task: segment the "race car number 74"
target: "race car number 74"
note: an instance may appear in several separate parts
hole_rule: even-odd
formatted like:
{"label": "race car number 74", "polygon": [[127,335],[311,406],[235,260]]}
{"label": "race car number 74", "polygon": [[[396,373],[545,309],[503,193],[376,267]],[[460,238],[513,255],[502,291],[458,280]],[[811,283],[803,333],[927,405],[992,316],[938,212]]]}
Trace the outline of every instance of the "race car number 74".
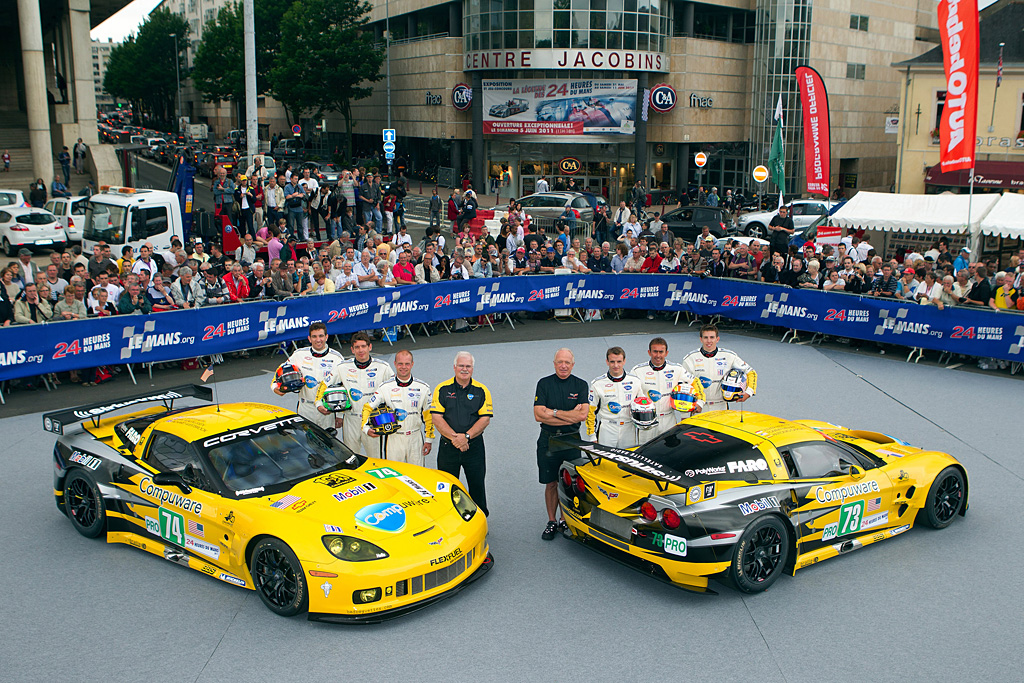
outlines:
{"label": "race car number 74", "polygon": [[184,546],[183,521],[183,517],[179,514],[164,508],[159,508],[160,536],[166,540],[180,546]]}

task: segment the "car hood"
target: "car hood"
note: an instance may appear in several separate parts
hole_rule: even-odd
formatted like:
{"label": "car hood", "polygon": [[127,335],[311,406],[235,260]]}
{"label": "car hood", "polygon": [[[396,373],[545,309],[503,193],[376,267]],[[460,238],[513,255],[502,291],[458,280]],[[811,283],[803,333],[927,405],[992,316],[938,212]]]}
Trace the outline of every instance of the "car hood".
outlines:
{"label": "car hood", "polygon": [[270,507],[303,520],[323,524],[326,531],[336,527],[348,532],[358,528],[360,534],[369,537],[387,537],[400,532],[422,528],[444,515],[454,512],[450,494],[450,483],[434,471],[409,465],[388,465],[381,461],[368,460],[359,470],[341,470],[309,479],[294,486],[288,492],[272,495],[265,498]]}
{"label": "car hood", "polygon": [[768,222],[778,214],[778,210],[774,211],[766,211],[750,213],[746,214],[739,218],[739,223],[747,223],[753,221]]}

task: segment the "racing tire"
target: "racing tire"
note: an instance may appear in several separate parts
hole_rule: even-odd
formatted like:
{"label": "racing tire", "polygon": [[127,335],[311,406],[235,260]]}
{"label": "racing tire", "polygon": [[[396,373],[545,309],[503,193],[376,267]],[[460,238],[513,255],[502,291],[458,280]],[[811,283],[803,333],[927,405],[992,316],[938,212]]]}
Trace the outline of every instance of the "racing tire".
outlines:
{"label": "racing tire", "polygon": [[86,538],[95,538],[101,535],[105,528],[105,505],[98,488],[89,475],[79,468],[73,468],[69,473],[66,480],[64,490],[64,502],[67,515],[76,531]]}
{"label": "racing tire", "polygon": [[781,576],[788,561],[791,544],[789,530],[782,520],[773,515],[767,515],[758,519],[746,528],[734,550],[731,565],[727,572],[729,579],[738,590],[745,593],[753,593],[765,591]]}
{"label": "racing tire", "polygon": [[7,256],[13,258],[17,257],[17,250],[5,236],[3,243],[3,247],[5,252]]}
{"label": "racing tire", "polygon": [[950,525],[961,510],[964,504],[966,496],[964,476],[961,471],[954,467],[946,467],[934,480],[929,490],[927,502],[923,510],[925,514],[925,522],[934,529],[943,529]]}
{"label": "racing tire", "polygon": [[274,613],[287,618],[308,611],[308,594],[307,585],[300,562],[288,545],[275,538],[264,538],[256,544],[251,554],[250,569],[256,591],[263,603]]}
{"label": "racing tire", "polygon": [[757,221],[748,225],[745,230],[745,235],[751,237],[761,239],[765,239],[765,235],[767,234],[767,230],[765,226]]}

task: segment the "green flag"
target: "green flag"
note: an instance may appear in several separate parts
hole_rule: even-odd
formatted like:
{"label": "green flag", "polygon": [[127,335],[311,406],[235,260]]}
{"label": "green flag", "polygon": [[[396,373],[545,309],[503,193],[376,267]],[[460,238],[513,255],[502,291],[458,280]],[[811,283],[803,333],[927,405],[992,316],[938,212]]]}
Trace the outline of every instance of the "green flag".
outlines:
{"label": "green flag", "polygon": [[783,195],[785,194],[784,145],[782,130],[783,122],[782,100],[780,94],[775,113],[775,128],[768,161],[768,166],[773,180],[779,189],[780,195],[780,207],[783,202]]}

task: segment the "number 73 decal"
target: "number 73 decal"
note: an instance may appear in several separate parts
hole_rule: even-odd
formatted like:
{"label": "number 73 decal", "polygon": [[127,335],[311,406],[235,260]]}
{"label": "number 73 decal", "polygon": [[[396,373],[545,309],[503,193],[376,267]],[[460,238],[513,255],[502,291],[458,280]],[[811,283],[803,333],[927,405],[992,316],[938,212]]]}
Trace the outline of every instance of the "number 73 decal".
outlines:
{"label": "number 73 decal", "polygon": [[841,506],[840,511],[840,517],[839,521],[826,525],[823,530],[822,539],[824,541],[830,540],[840,536],[858,532],[861,528],[865,503],[862,501],[855,501]]}

